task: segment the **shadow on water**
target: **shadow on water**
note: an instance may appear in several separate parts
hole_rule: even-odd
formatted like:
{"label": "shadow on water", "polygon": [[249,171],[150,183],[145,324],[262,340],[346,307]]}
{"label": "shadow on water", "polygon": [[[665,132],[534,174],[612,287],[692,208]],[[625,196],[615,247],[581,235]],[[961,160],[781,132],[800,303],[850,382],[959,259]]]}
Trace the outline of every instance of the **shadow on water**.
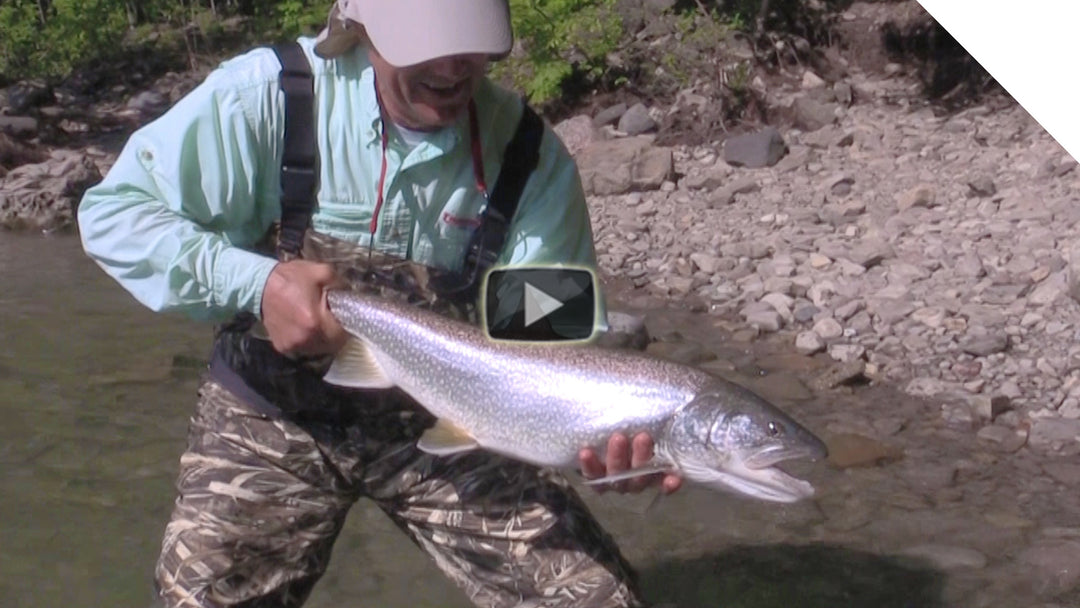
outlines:
{"label": "shadow on water", "polygon": [[765,546],[738,545],[717,554],[682,560],[666,561],[640,571],[641,583],[645,596],[659,608],[768,608],[792,606],[803,608],[944,608],[943,594],[945,575],[921,560],[890,557],[823,544],[801,545],[781,544]]}

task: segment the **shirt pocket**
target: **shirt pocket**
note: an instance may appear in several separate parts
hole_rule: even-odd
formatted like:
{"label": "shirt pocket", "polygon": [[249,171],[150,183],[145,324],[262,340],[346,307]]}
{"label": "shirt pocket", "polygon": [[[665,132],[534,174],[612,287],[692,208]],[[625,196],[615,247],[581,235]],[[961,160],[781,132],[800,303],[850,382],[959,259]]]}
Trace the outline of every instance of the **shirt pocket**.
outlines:
{"label": "shirt pocket", "polygon": [[469,212],[463,213],[457,210],[443,209],[436,220],[435,229],[433,264],[440,267],[457,270],[461,268],[467,248],[472,237],[481,224],[478,214]]}

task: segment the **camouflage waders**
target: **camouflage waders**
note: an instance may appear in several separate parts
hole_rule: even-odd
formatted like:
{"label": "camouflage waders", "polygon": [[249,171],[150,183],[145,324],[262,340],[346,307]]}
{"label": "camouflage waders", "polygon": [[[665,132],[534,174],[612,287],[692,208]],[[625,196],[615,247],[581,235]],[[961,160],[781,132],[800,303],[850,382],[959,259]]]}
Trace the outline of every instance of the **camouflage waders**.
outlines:
{"label": "camouflage waders", "polygon": [[[251,335],[250,320],[239,319],[220,331],[209,376],[202,384],[177,482],[178,496],[155,573],[160,594],[168,607],[294,607],[302,604],[325,569],[350,505],[363,496],[372,499],[479,607],[611,607],[640,605],[632,571],[565,479],[557,473],[480,451],[439,458],[419,451],[414,443],[434,418],[399,391],[346,391],[322,383],[320,370],[276,354],[269,342]],[[470,316],[468,312],[438,299],[426,287],[432,280],[425,268],[378,257],[380,291],[450,314]],[[367,252],[309,232],[302,257],[334,263],[344,275],[366,266]]]}

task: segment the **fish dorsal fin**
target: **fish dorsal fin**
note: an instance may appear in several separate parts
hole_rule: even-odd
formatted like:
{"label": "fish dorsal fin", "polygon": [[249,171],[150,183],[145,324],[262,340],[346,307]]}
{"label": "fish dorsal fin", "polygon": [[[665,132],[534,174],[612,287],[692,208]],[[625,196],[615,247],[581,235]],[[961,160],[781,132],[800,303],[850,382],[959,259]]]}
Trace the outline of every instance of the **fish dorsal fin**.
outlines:
{"label": "fish dorsal fin", "polygon": [[335,385],[354,388],[389,388],[395,385],[376,360],[370,347],[362,339],[350,338],[335,358],[324,377],[324,381]]}
{"label": "fish dorsal fin", "polygon": [[480,446],[468,431],[444,419],[439,419],[434,426],[425,431],[417,443],[418,448],[425,452],[436,455],[445,456],[475,449]]}

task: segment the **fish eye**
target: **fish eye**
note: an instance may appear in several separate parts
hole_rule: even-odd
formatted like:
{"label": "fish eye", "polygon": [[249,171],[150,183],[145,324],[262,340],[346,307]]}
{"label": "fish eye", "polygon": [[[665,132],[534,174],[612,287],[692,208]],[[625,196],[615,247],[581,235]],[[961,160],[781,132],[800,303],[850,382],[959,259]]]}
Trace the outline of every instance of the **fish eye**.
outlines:
{"label": "fish eye", "polygon": [[768,434],[772,437],[779,437],[784,434],[784,430],[782,426],[778,424],[774,421],[770,421],[767,426],[768,430]]}

